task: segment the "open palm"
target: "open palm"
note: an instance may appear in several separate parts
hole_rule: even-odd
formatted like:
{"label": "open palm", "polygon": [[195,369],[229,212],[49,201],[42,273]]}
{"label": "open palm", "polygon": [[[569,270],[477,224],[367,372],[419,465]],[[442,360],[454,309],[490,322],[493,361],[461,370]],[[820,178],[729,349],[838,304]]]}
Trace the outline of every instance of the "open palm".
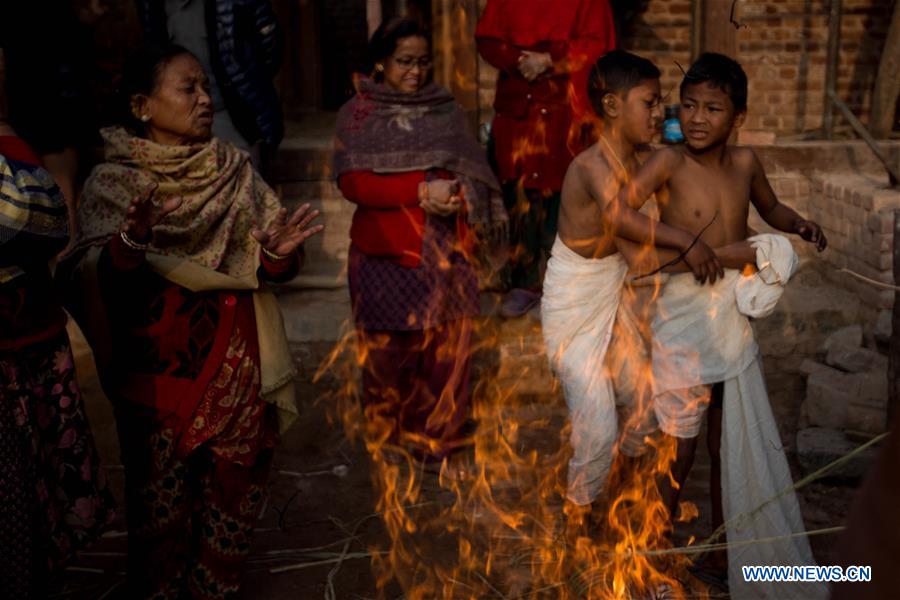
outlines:
{"label": "open palm", "polygon": [[288,219],[288,212],[286,208],[281,208],[276,216],[265,230],[255,229],[250,234],[269,252],[281,256],[288,256],[294,253],[301,244],[307,239],[323,230],[325,225],[308,226],[321,213],[317,210],[310,210],[310,204],[305,204],[298,208]]}
{"label": "open palm", "polygon": [[163,202],[158,204],[153,201],[153,197],[158,187],[154,184],[142,195],[133,198],[126,212],[124,228],[125,233],[133,240],[142,242],[150,239],[153,228],[161,222],[164,217],[178,208],[182,205],[182,197],[169,198]]}

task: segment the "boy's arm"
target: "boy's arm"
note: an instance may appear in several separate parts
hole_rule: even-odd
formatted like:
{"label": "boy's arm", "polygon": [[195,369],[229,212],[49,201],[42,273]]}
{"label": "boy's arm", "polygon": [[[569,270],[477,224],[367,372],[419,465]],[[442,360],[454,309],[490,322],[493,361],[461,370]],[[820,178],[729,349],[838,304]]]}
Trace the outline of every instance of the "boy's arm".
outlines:
{"label": "boy's arm", "polygon": [[685,231],[651,219],[637,211],[652,194],[668,181],[674,168],[682,158],[676,153],[664,150],[654,154],[644,165],[636,176],[620,189],[619,193],[607,199],[600,189],[591,194],[600,201],[604,217],[616,236],[649,246],[655,245],[679,250],[690,269],[701,283],[707,280],[713,283],[724,274],[722,266],[709,246]]}
{"label": "boy's arm", "polygon": [[[637,272],[638,276],[656,271],[662,265],[673,261],[678,256],[678,252],[674,250],[652,246],[646,246],[621,238],[616,238],[616,246],[625,259],[631,271]],[[756,251],[747,240],[714,249],[715,254],[724,268],[742,270],[748,265],[756,265]],[[689,270],[682,260],[681,261],[663,269],[662,272],[684,272]]]}
{"label": "boy's arm", "polygon": [[814,243],[818,251],[823,251],[827,245],[827,240],[819,225],[811,220],[806,220],[791,208],[779,202],[768,180],[761,163],[755,153],[750,149],[752,162],[751,183],[751,201],[765,222],[774,228],[782,232],[798,234],[805,240]]}

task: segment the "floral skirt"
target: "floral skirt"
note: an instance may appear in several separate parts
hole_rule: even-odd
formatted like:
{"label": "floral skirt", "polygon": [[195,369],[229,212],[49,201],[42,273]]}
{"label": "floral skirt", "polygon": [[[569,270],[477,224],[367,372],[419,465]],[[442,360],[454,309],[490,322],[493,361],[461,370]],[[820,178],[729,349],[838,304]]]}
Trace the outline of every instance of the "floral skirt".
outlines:
{"label": "floral skirt", "polygon": [[94,539],[111,520],[113,502],[105,484],[77,382],[69,341],[65,331],[54,338],[13,352],[0,352],[0,508],[0,588],[8,599],[38,597],[46,575]]}

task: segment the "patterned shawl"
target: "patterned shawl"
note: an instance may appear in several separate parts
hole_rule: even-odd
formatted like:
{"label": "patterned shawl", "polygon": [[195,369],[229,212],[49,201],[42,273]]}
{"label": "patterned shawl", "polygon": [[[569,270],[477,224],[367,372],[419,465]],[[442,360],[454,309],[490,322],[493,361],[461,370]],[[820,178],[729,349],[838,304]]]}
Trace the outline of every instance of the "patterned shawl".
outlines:
{"label": "patterned shawl", "polygon": [[239,279],[254,279],[259,263],[259,245],[249,232],[256,227],[264,228],[275,216],[281,205],[276,195],[255,173],[247,156],[228,143],[214,138],[209,143],[185,146],[163,145],[130,134],[122,128],[114,127],[101,130],[105,145],[105,162],[94,169],[85,184],[79,214],[81,230],[75,246],[101,245],[119,231],[131,199],[145,195],[153,185],[157,186],[153,199],[158,203],[174,196],[183,197],[183,204],[154,229],[154,242],[149,254],[185,259],[199,266]]}
{"label": "patterned shawl", "polygon": [[122,128],[106,128],[101,131],[105,144],[105,163],[95,167],[85,185],[79,210],[80,233],[74,249],[66,258],[78,281],[74,287],[86,296],[83,328],[88,335],[99,364],[105,363],[105,354],[110,351],[108,328],[97,282],[97,264],[102,246],[119,231],[130,201],[156,184],[155,203],[174,196],[183,197],[183,204],[154,228],[153,246],[147,253],[147,262],[154,271],[168,280],[192,291],[239,289],[254,290],[254,302],[260,351],[261,396],[279,408],[281,428],[284,432],[297,415],[293,384],[294,369],[277,300],[271,292],[260,290],[256,275],[259,265],[259,244],[249,233],[255,227],[264,228],[276,215],[281,206],[279,199],[254,171],[247,155],[227,142],[213,138],[210,142],[186,146],[161,145],[132,135]]}
{"label": "patterned shawl", "polygon": [[464,114],[449,91],[435,83],[428,84],[415,93],[396,92],[365,77],[358,81],[358,93],[339,110],[337,120],[334,163],[336,177],[351,171],[370,171],[386,173],[433,169],[444,169],[457,175],[463,187],[470,224],[492,230],[508,221],[496,178],[488,164],[484,150],[469,132],[469,127]]}

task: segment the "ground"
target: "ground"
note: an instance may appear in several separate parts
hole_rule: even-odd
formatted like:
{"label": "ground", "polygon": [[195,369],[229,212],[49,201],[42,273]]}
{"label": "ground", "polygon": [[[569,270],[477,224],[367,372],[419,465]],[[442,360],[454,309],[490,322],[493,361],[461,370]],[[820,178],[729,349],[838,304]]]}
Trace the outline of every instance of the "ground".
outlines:
{"label": "ground", "polygon": [[[298,368],[298,400],[304,411],[298,423],[284,436],[271,478],[271,496],[256,533],[241,595],[245,599],[309,598],[362,599],[378,596],[366,550],[385,543],[386,535],[382,521],[376,515],[367,455],[361,444],[348,441],[339,425],[328,420],[335,408],[329,393],[339,383],[332,372],[313,383],[313,373],[332,348],[350,311],[344,287],[327,290],[286,289],[280,296]],[[858,300],[833,286],[809,265],[790,286],[776,314],[755,324],[765,364],[772,405],[794,468],[792,449],[806,383],[798,368],[804,356],[812,356],[827,332],[857,320]],[[108,536],[82,556],[67,574],[57,598],[122,598],[126,544],[123,512]],[[800,501],[808,530],[843,524],[854,492],[854,483],[816,482],[800,490]],[[522,371],[510,380],[538,387],[548,381],[527,382],[548,377],[545,370],[531,369],[527,346],[534,342],[538,324],[535,314],[516,321],[504,323],[490,316],[484,321],[502,336],[528,340],[520,353],[499,351],[479,358],[483,363],[500,362],[499,371]],[[79,347],[81,377],[88,397],[91,418],[112,485],[120,501],[123,480],[110,408],[98,395],[96,379],[84,365],[84,349]],[[702,443],[696,464],[686,488],[685,497],[699,506],[701,517],[678,528],[677,541],[709,534],[708,456]],[[547,408],[550,418],[539,422],[544,436],[523,436],[523,444],[554,444],[564,413],[557,398],[534,403]],[[835,534],[810,539],[819,564],[834,564],[837,542]],[[423,496],[449,505],[453,498],[439,489],[433,476],[425,485]],[[453,556],[438,543],[434,555],[419,557],[422,562],[441,562]],[[386,598],[402,598],[402,590],[395,582],[387,585]],[[273,574],[270,569],[303,563],[305,567]],[[485,305],[489,314],[497,299],[486,294]],[[347,474],[339,477],[332,469],[345,465]]]}

